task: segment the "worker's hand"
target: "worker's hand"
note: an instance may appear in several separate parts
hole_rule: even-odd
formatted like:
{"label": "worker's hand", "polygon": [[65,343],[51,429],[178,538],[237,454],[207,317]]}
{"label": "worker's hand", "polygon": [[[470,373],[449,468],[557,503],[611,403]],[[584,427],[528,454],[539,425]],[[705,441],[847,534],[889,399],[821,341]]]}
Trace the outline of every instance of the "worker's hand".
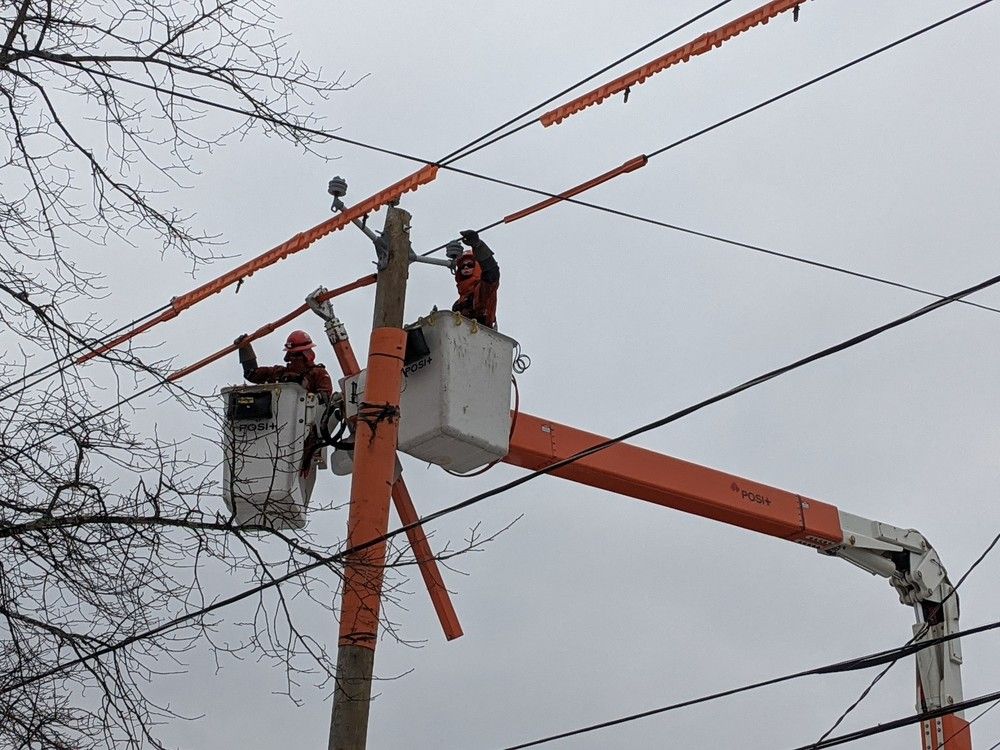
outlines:
{"label": "worker's hand", "polygon": [[247,334],[242,334],[234,340],[233,344],[238,347],[242,347],[245,341],[247,340],[248,336]]}
{"label": "worker's hand", "polygon": [[476,246],[480,241],[478,233],[474,230],[464,230],[460,232],[460,234],[463,243],[471,247]]}

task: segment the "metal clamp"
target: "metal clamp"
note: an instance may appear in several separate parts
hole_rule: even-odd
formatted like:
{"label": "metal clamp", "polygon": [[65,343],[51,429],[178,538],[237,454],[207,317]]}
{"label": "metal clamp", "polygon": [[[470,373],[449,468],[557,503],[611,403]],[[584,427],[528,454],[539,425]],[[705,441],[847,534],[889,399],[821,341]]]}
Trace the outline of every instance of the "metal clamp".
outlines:
{"label": "metal clamp", "polygon": [[344,325],[337,317],[329,300],[320,301],[320,297],[327,293],[327,289],[321,286],[305,298],[306,303],[309,308],[325,321],[325,330],[331,345],[347,340],[348,336]]}
{"label": "metal clamp", "polygon": [[[377,259],[376,263],[378,270],[384,270],[388,262],[388,250],[385,242],[378,233],[367,227],[366,218],[361,220],[355,219],[351,222],[368,237],[374,243]],[[347,194],[347,181],[340,176],[336,176],[329,181],[328,192],[333,198],[331,210],[335,212],[342,212],[347,208],[342,199]]]}

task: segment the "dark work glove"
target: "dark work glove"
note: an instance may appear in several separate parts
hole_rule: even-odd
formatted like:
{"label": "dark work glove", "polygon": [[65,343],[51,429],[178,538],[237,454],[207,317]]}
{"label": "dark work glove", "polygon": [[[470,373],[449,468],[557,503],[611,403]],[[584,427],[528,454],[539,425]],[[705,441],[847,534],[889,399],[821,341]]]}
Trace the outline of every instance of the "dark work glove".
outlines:
{"label": "dark work glove", "polygon": [[238,348],[239,361],[243,367],[245,372],[256,368],[256,356],[253,347],[246,334],[242,334],[233,342]]}
{"label": "dark work glove", "polygon": [[476,247],[481,241],[478,234],[475,230],[464,230],[460,232],[463,243],[471,247]]}

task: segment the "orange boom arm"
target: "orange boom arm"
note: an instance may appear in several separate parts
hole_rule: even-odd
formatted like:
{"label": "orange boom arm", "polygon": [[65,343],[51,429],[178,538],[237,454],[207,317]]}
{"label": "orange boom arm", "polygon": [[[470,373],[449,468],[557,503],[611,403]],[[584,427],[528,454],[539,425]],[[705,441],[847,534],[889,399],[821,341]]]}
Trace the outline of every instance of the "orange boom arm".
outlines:
{"label": "orange boom arm", "polygon": [[[902,603],[912,606],[916,613],[915,643],[934,639],[958,632],[958,599],[936,552],[922,534],[840,511],[835,506],[757,482],[620,442],[616,443],[551,471],[552,475],[808,546],[888,579]],[[607,438],[519,412],[504,462],[530,470],[539,470],[606,442]],[[960,645],[958,639],[942,644],[930,644],[916,653],[918,712],[937,710],[962,702]],[[972,750],[969,724],[959,711],[921,722],[922,750]]]}
{"label": "orange boom arm", "polygon": [[[810,546],[817,549],[839,545],[843,538],[838,512],[834,506],[756,482],[623,443],[619,443],[552,472],[555,476]],[[604,437],[522,413],[517,416],[509,452],[504,462],[535,471],[604,441]]]}

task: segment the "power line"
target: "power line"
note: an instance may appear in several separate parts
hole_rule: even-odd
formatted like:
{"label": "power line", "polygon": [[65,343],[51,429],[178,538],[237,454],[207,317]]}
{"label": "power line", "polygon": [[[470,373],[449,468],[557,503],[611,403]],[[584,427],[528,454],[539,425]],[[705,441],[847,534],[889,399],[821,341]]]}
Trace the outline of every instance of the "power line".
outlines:
{"label": "power line", "polygon": [[[980,719],[999,705],[1000,705],[1000,700],[998,700],[985,709],[968,722],[967,727],[957,730],[947,737],[941,745],[940,750],[944,750],[947,746],[949,741],[960,734],[965,731]],[[992,747],[996,748],[997,744]]]}
{"label": "power line", "polygon": [[[930,290],[840,266],[777,250],[760,245],[737,240],[672,223],[575,199],[565,199],[565,201],[643,223],[736,247],[830,271],[939,299],[947,296]],[[1000,313],[1000,308],[993,307],[967,300],[959,300],[960,303],[995,313]],[[487,231],[503,223],[502,219],[478,231]],[[437,252],[445,246],[441,246],[425,254]]]}
{"label": "power line", "polygon": [[897,659],[943,643],[1000,627],[1000,622],[996,622],[926,641],[916,646],[910,644],[868,655],[741,686],[602,722],[504,748],[504,750],[521,750],[627,723],[692,706],[804,677],[834,674],[871,668],[889,659]]}
{"label": "power line", "polygon": [[[969,12],[977,8],[992,2],[992,0],[983,0],[983,1],[967,9],[934,24],[918,32],[916,32],[898,41],[886,46],[867,55],[843,66],[837,69],[812,80],[780,95],[731,117],[716,124],[700,131],[684,139],[675,142],[658,150],[653,152],[650,157],[658,155],[666,151],[703,134],[711,131],[728,123],[765,106],[806,87],[822,80],[837,73],[874,56],[882,52],[892,48],[921,34]],[[848,739],[853,735],[846,735],[832,739],[821,745],[812,745],[807,747],[824,747],[831,746],[835,744],[843,744],[847,742],[854,741],[854,739]],[[935,296],[939,296],[941,304],[936,303],[925,308],[923,308],[924,311],[929,312],[942,304],[946,304],[953,301],[960,301],[960,297],[953,295],[950,297],[940,297],[940,294]],[[961,707],[970,707],[984,703],[997,697],[1000,693],[999,693],[965,702]],[[897,720],[897,722],[902,721],[908,723],[916,723],[912,720],[915,718],[915,721],[919,721],[925,718],[932,718],[936,715],[943,715],[941,714],[934,714],[934,712],[925,712],[924,714],[920,714],[916,717],[908,717],[905,719]],[[996,283],[1000,278],[998,278],[982,285],[979,285],[964,293],[968,294]],[[895,728],[897,726],[882,725],[871,732],[873,734]],[[152,388],[140,392],[119,403],[118,405],[126,403],[136,397],[145,393],[149,392]],[[432,514],[432,516],[419,521],[420,524],[426,523],[443,514],[441,511],[436,514]],[[935,294],[925,291],[899,284],[893,284],[893,285],[927,294]],[[880,329],[877,333],[872,333],[871,336],[865,336],[850,344],[851,347],[856,343],[858,343],[882,332]],[[915,313],[905,317],[905,320],[911,320],[923,314],[927,314],[924,312],[918,311],[919,314]],[[782,371],[775,371],[771,378],[795,368],[790,366],[790,367],[781,369]],[[944,713],[951,713],[961,709],[957,706],[952,706]],[[540,475],[542,473],[547,473],[553,469],[559,467],[547,467],[547,469],[537,473],[534,476]],[[753,384],[747,386],[748,388],[765,381],[766,380],[758,379],[757,381],[748,381]],[[353,143],[356,145],[366,145],[359,142],[354,142],[341,138],[336,138],[345,142]],[[722,399],[723,398],[717,398],[707,402],[703,402],[704,406],[708,405]],[[462,170],[455,170],[472,176],[483,177],[473,173]],[[589,205],[592,207],[597,207],[580,201],[571,200],[569,202],[577,203],[581,205]],[[880,280],[874,277],[868,277],[862,274],[851,274],[874,280]],[[582,452],[586,455],[590,455],[597,451],[589,448],[587,452]],[[735,390],[728,395],[733,395],[746,389],[741,387],[739,390],[733,389]],[[685,416],[698,409],[690,409],[680,416]],[[820,357],[814,355],[814,358],[808,358],[808,361],[814,361],[814,359],[819,359]],[[902,323],[898,323],[886,327],[882,330],[887,330],[891,327]],[[545,193],[542,191],[532,191],[535,192],[551,196],[551,194]],[[404,158],[413,158],[411,157],[405,157],[405,155],[395,153],[392,155],[404,156]],[[622,438],[617,438],[613,441],[617,442],[623,439],[627,439],[624,437]],[[397,530],[391,534],[394,536],[402,530]],[[784,257],[789,257],[776,253],[770,253]],[[381,150],[386,153],[394,153],[386,150]],[[815,265],[824,266],[824,264],[812,263]],[[801,360],[801,364],[808,363],[804,360]],[[154,388],[159,387],[160,383],[152,387]],[[580,455],[576,460],[585,456],[584,455]],[[635,432],[631,435],[638,434],[640,432]],[[903,726],[906,724],[899,724],[899,726]],[[666,424],[668,422],[662,422],[662,424]],[[995,311],[993,308],[987,308]],[[822,356],[827,356],[827,354],[823,354]],[[796,366],[801,366],[800,364],[796,364]],[[651,426],[647,429],[653,429]],[[646,429],[642,429],[641,431],[646,431]],[[765,379],[769,380],[770,376]],[[705,237],[709,235],[701,235]],[[703,406],[699,406],[699,408],[703,408]],[[859,733],[854,733],[852,734],[856,735]],[[860,735],[857,739],[861,739]],[[660,426],[658,423],[656,426]],[[559,465],[565,465],[564,463]],[[470,151],[469,153],[474,153]],[[847,348],[846,346],[842,348]]]}
{"label": "power line", "polygon": [[945,24],[988,4],[994,0],[981,0],[981,1],[873,51],[773,97],[659,149],[649,154],[649,159],[654,157],[756,111],[762,108],[835,75],[854,66],[905,43]]}
{"label": "power line", "polygon": [[[736,394],[747,388],[770,379],[790,370],[826,356],[843,348],[847,348],[907,321],[923,315],[945,304],[952,302],[959,301],[970,294],[993,285],[1000,281],[1000,277],[996,277],[956,294],[943,297],[911,314],[879,328],[824,351],[786,367],[772,372],[752,381],[747,382],[730,392],[716,396],[668,418],[664,421],[658,421],[636,432],[624,436],[619,439],[624,440],[651,429],[661,426],[681,417]],[[918,35],[993,1],[994,0],[980,0],[982,1],[943,20],[907,36],[905,39],[911,39]],[[159,386],[155,384],[150,388],[123,400],[94,416],[98,416],[131,400],[137,396]],[[489,178],[479,175],[475,175],[491,181],[518,187],[523,187],[495,178]],[[11,457],[15,458],[38,445],[37,444],[23,448]],[[531,192],[539,193],[552,197],[558,197],[557,195],[531,189],[527,189]],[[53,434],[48,439],[64,433],[70,428],[64,428],[63,430]],[[454,171],[470,174],[474,174],[452,167],[447,167]],[[583,202],[567,198],[568,202],[584,204]],[[882,48],[882,50],[889,49],[890,45]],[[75,426],[85,423],[84,419]],[[871,57],[871,53],[865,57]]]}
{"label": "power line", "polygon": [[[779,94],[646,154],[646,159],[651,159],[763,108],[920,36],[994,1],[990,0],[981,0],[975,4],[909,34],[823,74],[791,88]],[[729,240],[718,236],[655,220],[588,202],[530,187],[522,184],[443,164],[437,164],[442,168],[466,176],[542,196],[639,221],[747,248],[833,270],[926,294],[926,291],[830,265],[806,260],[744,243]],[[486,231],[502,224],[502,219],[484,227],[481,231]],[[444,249],[443,245],[425,254],[429,254]]]}
{"label": "power line", "polygon": [[[193,95],[165,89],[158,85],[135,80],[103,70],[95,70],[56,55],[45,55],[43,59],[91,74],[143,88],[249,118],[263,121],[287,130],[324,138],[422,164],[435,166],[468,176],[494,182],[498,181],[477,173],[452,167],[451,163],[468,155],[455,156],[461,149],[437,161],[396,150],[337,135],[329,131],[284,121],[277,117],[258,112],[251,112]],[[652,158],[778,101],[907,42],[988,4],[994,0],[981,0],[972,5],[810,80],[649,153],[647,157]],[[724,4],[720,3],[667,34],[673,33]],[[551,197],[556,195],[506,182],[501,183]]]}
{"label": "power line", "polygon": [[[61,59],[57,56],[47,56],[46,59],[90,73],[149,89],[249,117],[263,120],[286,128],[328,138],[423,164],[437,166],[466,176],[579,205],[628,218],[714,240],[836,271],[939,298],[936,293],[832,265],[793,256],[746,243],[742,243],[629,213],[566,197],[513,182],[439,163],[425,160],[419,157],[350,139],[317,129],[283,122],[275,117],[246,111],[180,92],[166,92],[156,85],[132,80],[106,71],[93,71],[76,63]],[[784,92],[768,100],[718,122],[691,135],[654,151],[646,158],[651,158],[757,110],[923,34],[989,3],[994,0],[982,0],[977,3],[822,75]],[[502,220],[486,226],[481,232],[501,225]],[[974,303],[968,303],[995,312],[999,310]],[[441,249],[443,245],[424,254],[428,255]]]}
{"label": "power line", "polygon": [[542,102],[530,108],[440,159],[439,163],[446,165],[467,157],[500,141],[534,124],[538,119],[531,120],[482,144],[482,142],[511,125],[550,104],[559,98],[592,80],[691,25],[697,21],[728,4],[733,0],[723,0],[663,34],[559,92]]}
{"label": "power line", "polygon": [[[865,657],[835,663],[827,666],[786,675],[654,709],[632,714],[615,719],[548,736],[540,739],[508,747],[504,750],[520,750],[634,721],[694,705],[807,676],[840,673],[865,669],[887,664],[887,668],[880,672],[862,695],[863,699],[875,684],[902,658],[916,653],[926,648],[994,628],[998,624],[992,623],[988,625],[930,639],[916,643],[926,630],[916,635],[902,646],[890,649]],[[1000,541],[999,533],[976,561],[968,569],[945,599],[953,595],[968,577]],[[840,720],[815,743],[806,747],[818,749],[839,724]],[[998,704],[993,705],[971,721],[970,725]],[[942,743],[942,750],[949,740],[954,734]],[[958,710],[951,707],[948,714]],[[860,698],[851,708],[858,705]]]}
{"label": "power line", "polygon": [[826,748],[850,743],[889,731],[952,714],[990,702],[1000,700],[1000,691],[963,701],[944,707],[922,712],[898,719],[827,739],[822,741],[794,748],[794,750],[822,750]]}
{"label": "power line", "polygon": [[[611,446],[679,420],[689,415],[806,365],[845,350],[918,318],[961,298],[1000,283],[998,275],[863,333],[756,377],[728,390],[615,437],[603,441],[544,467],[427,515],[341,553],[320,559],[260,586],[216,603],[206,609],[183,615],[150,631],[93,653],[100,656],[135,642],[158,634],[191,620],[254,595],[288,580],[339,560],[346,554],[355,554],[394,538],[399,535],[513,489],[601,451]],[[52,668],[36,679],[49,676],[96,656],[90,654]],[[128,397],[128,401],[159,387],[161,382]],[[44,442],[47,438],[5,459],[14,458]],[[986,552],[976,564],[985,557]]]}
{"label": "power line", "polygon": [[[576,199],[569,198],[564,201],[624,218],[700,238],[822,269],[943,300],[945,295],[920,287],[797,255],[672,223]],[[66,369],[62,367],[12,392],[11,388],[32,376],[86,351],[92,351],[110,338],[168,309],[168,304],[108,333],[101,339],[96,339],[73,351],[0,388],[0,403],[36,385]],[[962,304],[1000,315],[1000,308],[994,307],[969,300],[956,300]],[[559,196],[514,183],[503,183],[510,186],[550,197]],[[502,219],[478,229],[480,234],[505,223]],[[427,257],[445,248],[445,243],[421,254]]]}
{"label": "power line", "polygon": [[[69,333],[77,340],[84,343],[76,349],[68,352],[24,375],[0,386],[0,403],[44,381],[68,368],[59,365],[67,359],[74,358],[83,353],[91,351],[100,346],[103,341],[137,325],[169,308],[169,304],[150,312],[145,315],[106,334],[99,340],[88,341],[81,336],[75,336],[68,328],[64,331]],[[53,367],[57,368],[54,371],[30,383],[25,382],[31,378],[40,374]],[[22,383],[26,384],[12,393],[10,389]]]}
{"label": "power line", "polygon": [[572,100],[542,114],[538,119],[545,128],[556,125],[592,106],[600,104],[619,93],[623,94],[623,103],[627,101],[631,88],[640,85],[650,78],[675,65],[688,62],[694,57],[709,53],[741,34],[757,26],[763,25],[789,10],[793,11],[793,21],[797,21],[800,9],[807,0],[768,0],[764,4],[721,26],[709,31],[679,47]]}
{"label": "power line", "polygon": [[[876,685],[895,665],[898,660],[894,660],[887,665],[863,690],[859,696],[844,710],[829,729],[820,737],[819,742],[825,740],[844,720],[852,711],[866,699]],[[997,534],[982,553],[959,579],[951,591],[937,607],[936,611],[951,597],[955,595],[964,582],[969,576],[985,559],[1000,541],[1000,534]],[[923,628],[907,642],[912,643],[926,633],[929,626],[925,624]]]}
{"label": "power line", "polygon": [[[289,131],[320,137],[425,165],[431,165],[481,179],[489,179],[482,175],[452,167],[451,163],[467,156],[471,152],[456,156],[461,149],[437,161],[335,134],[329,131],[283,120],[276,116],[246,110],[175,90],[167,90],[156,84],[140,81],[105,70],[92,69],[59,55],[47,54],[38,56],[47,61],[73,68],[85,73],[143,88],[181,100],[188,101],[264,122]],[[836,68],[683,138],[658,149],[646,156],[652,158],[736,120],[898,46],[993,2],[993,0],[981,0],[976,3]],[[724,4],[720,3],[667,34],[673,33]],[[639,49],[636,53],[655,43],[658,39]],[[482,136],[466,146],[472,145],[486,136]],[[531,191],[547,195],[544,191]],[[490,144],[482,144],[477,150]]]}

